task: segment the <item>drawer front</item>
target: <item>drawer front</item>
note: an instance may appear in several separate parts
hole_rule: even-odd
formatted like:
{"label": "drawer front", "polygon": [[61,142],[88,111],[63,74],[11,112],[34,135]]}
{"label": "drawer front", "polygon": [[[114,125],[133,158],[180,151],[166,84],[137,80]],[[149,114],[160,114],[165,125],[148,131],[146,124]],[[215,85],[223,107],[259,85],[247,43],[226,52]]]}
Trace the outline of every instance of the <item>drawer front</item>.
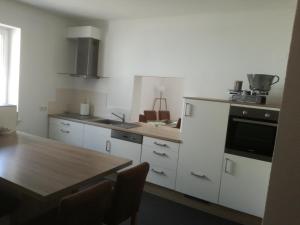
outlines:
{"label": "drawer front", "polygon": [[160,150],[165,150],[167,149],[172,150],[178,152],[179,148],[179,144],[177,143],[172,142],[158,139],[147,137],[144,136],[143,143],[143,145],[147,146]]}
{"label": "drawer front", "polygon": [[150,169],[147,178],[147,182],[148,182],[161,186],[171,189],[175,189],[176,171],[177,170],[171,170],[160,167],[153,164],[151,166],[150,164]]}
{"label": "drawer front", "polygon": [[210,178],[207,174],[203,173],[203,171],[192,168],[185,167],[179,164],[178,167],[181,169],[178,169],[176,186],[176,190],[185,194],[214,203],[218,203],[219,192],[220,184],[220,180],[215,180]]}
{"label": "drawer front", "polygon": [[166,149],[157,149],[149,147],[145,145],[144,145],[142,149],[142,160],[143,162],[147,162],[151,164],[155,164],[160,166],[160,167],[176,171],[177,167],[178,158],[178,154],[177,152]]}
{"label": "drawer front", "polygon": [[52,118],[50,118],[50,120],[49,125],[50,123],[49,132],[49,137],[59,141],[61,141],[65,143],[77,146],[82,146],[83,144],[83,124],[79,123],[76,123],[64,120]]}
{"label": "drawer front", "polygon": [[81,123],[72,122],[67,120],[57,119],[56,118],[56,122],[61,129],[70,129],[80,126],[78,125],[83,126]]}

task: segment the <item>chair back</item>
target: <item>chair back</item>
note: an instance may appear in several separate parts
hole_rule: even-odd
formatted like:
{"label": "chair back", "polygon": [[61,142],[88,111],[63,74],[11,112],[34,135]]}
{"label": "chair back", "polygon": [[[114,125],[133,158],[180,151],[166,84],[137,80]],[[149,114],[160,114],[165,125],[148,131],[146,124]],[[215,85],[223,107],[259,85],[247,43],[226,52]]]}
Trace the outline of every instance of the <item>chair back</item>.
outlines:
{"label": "chair back", "polygon": [[146,119],[146,121],[153,120],[151,121],[157,120],[157,115],[156,111],[152,110],[145,110],[144,113],[144,115]]}
{"label": "chair back", "polygon": [[158,112],[159,118],[159,120],[170,120],[170,111],[160,111]]}
{"label": "chair back", "polygon": [[145,181],[149,170],[149,163],[142,163],[142,164],[121,172],[118,174],[113,195],[112,207],[105,221],[109,225],[115,225],[119,224],[124,221],[133,216],[138,212],[141,200],[142,193],[144,188]]}
{"label": "chair back", "polygon": [[102,223],[107,212],[111,205],[111,201],[113,185],[113,182],[109,181],[105,181],[94,186],[74,194],[70,195],[66,197],[61,200],[59,209],[58,214],[58,218],[59,224],[64,225],[89,225],[100,224]]}
{"label": "chair back", "polygon": [[145,115],[140,114],[139,117],[139,122],[143,122],[146,123],[147,121]]}
{"label": "chair back", "polygon": [[180,129],[181,127],[181,118],[179,118],[176,125],[176,128]]}

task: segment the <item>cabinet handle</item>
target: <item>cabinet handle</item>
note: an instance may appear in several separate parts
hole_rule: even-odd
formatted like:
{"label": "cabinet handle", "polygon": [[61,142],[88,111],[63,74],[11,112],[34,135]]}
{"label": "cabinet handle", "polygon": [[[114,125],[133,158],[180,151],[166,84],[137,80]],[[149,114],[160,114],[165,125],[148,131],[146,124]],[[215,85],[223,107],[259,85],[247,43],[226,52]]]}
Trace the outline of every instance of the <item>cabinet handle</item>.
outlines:
{"label": "cabinet handle", "polygon": [[192,171],[191,174],[191,175],[196,177],[199,178],[203,178],[201,179],[206,178],[207,178],[207,176],[203,174],[198,174]]}
{"label": "cabinet handle", "polygon": [[66,130],[61,129],[59,130],[63,133],[67,133],[66,134],[70,133],[70,131],[66,131]]}
{"label": "cabinet handle", "polygon": [[165,157],[169,156],[165,153],[161,153],[154,150],[153,153],[159,156]]}
{"label": "cabinet handle", "polygon": [[166,175],[164,171],[160,171],[152,168],[151,171],[152,171],[157,174],[162,175]]}
{"label": "cabinet handle", "polygon": [[233,161],[227,158],[225,160],[225,173],[230,174],[232,174],[233,170]]}
{"label": "cabinet handle", "polygon": [[185,111],[184,116],[192,116],[192,104],[188,103],[185,103]]}
{"label": "cabinet handle", "polygon": [[111,152],[111,142],[107,140],[106,143],[106,150],[107,152]]}
{"label": "cabinet handle", "polygon": [[62,125],[66,126],[70,126],[70,124],[68,123],[61,122]]}
{"label": "cabinet handle", "polygon": [[156,142],[154,142],[154,144],[161,147],[165,147],[167,148],[170,147],[166,144],[163,144]]}

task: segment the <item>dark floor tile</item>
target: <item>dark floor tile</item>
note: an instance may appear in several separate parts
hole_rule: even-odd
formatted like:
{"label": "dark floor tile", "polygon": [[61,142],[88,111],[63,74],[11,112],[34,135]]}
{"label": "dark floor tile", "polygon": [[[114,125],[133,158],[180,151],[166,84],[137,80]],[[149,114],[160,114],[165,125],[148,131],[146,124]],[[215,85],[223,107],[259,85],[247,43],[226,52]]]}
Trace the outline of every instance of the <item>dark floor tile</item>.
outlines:
{"label": "dark floor tile", "polygon": [[[239,225],[239,224],[229,221],[223,219],[200,211],[165,199],[146,193],[144,193],[143,197],[140,211],[139,216],[138,225]],[[130,225],[129,220],[121,224],[124,225]]]}

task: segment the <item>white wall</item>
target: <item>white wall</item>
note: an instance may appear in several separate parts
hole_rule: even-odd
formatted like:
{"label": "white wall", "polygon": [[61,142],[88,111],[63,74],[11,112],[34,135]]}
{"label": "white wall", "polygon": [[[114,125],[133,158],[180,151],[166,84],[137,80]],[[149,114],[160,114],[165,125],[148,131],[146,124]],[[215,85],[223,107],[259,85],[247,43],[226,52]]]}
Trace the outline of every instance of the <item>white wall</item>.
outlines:
{"label": "white wall", "polygon": [[287,75],[283,99],[282,109],[280,113],[279,124],[275,148],[273,157],[269,188],[263,225],[279,225],[288,224],[293,225],[300,224],[300,194],[299,190],[300,184],[300,153],[299,149],[300,143],[300,95],[298,95],[300,83],[300,66],[299,62],[300,54],[300,4],[298,4],[293,34],[293,39],[291,44],[289,60],[287,71]]}
{"label": "white wall", "polygon": [[199,96],[225,99],[229,97],[227,90],[233,87],[234,80],[244,80],[244,85],[248,89],[247,73],[257,73],[278,74],[282,79],[273,89],[268,102],[279,104],[281,101],[293,21],[295,7],[278,9],[266,10],[237,11],[229,13],[220,12],[189,16],[114,21],[108,22],[106,37],[104,45],[103,74],[114,78],[92,82],[77,82],[77,88],[103,90],[109,93],[108,104],[129,109],[132,103],[132,95],[134,75],[166,76],[181,77],[185,79],[184,96]]}
{"label": "white wall", "polygon": [[[112,21],[105,24],[101,21],[79,21],[75,22],[50,13],[8,0],[0,0],[0,23],[22,28],[21,54],[20,101],[20,129],[28,132],[45,136],[47,129],[47,112],[40,112],[40,106],[47,105],[48,101],[55,99],[55,89],[60,87],[84,89],[108,94],[108,107],[112,109],[116,108],[131,112],[134,75],[183,77],[185,81],[184,95],[220,98],[228,98],[227,90],[233,86],[234,80],[239,79],[246,81],[246,74],[251,72],[256,73],[272,73],[279,74],[282,78],[280,83],[274,87],[269,100],[274,103],[280,103],[284,80],[294,14],[294,8],[290,6],[276,10],[273,6],[271,11],[261,10],[242,11],[238,10],[225,13],[219,12],[187,16],[130,20]],[[65,37],[65,29],[69,24],[76,25],[80,23],[104,26],[106,33],[104,43],[103,62],[100,73],[113,78],[97,80],[86,80],[63,77],[55,73],[66,70],[68,47]]]}
{"label": "white wall", "polygon": [[65,68],[68,63],[67,57],[68,45],[65,36],[65,30],[70,21],[59,16],[28,6],[9,0],[0,0],[0,23],[21,28],[21,55],[19,101],[19,117],[22,121],[19,125],[20,130],[39,135],[46,136],[47,132],[47,111],[40,111],[40,106],[48,106],[48,101],[55,98],[55,91],[56,87],[73,87],[73,80],[56,74],[58,72],[65,72]]}

